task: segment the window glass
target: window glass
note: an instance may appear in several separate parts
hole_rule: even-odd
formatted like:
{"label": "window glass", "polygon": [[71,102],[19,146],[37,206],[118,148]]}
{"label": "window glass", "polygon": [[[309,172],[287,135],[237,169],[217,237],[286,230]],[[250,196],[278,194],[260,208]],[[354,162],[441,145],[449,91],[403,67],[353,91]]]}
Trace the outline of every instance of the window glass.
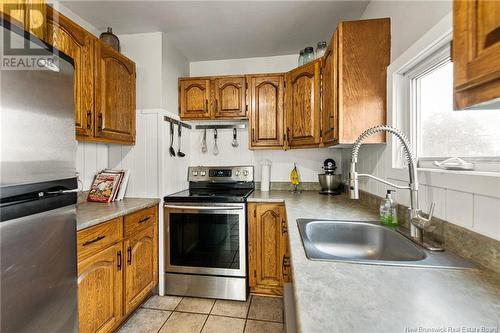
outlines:
{"label": "window glass", "polygon": [[417,135],[419,157],[495,157],[500,156],[500,110],[475,110],[453,111],[453,65],[449,61],[416,79],[417,83],[418,124]]}

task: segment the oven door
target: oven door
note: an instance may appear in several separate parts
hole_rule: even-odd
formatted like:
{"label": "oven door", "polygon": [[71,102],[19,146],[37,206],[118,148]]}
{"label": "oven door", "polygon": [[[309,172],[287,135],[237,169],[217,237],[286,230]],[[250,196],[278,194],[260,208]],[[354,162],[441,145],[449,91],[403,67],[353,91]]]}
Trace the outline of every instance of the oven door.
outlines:
{"label": "oven door", "polygon": [[164,207],[165,233],[165,271],[171,273],[183,273],[245,277],[246,273],[246,219],[245,204],[229,203],[221,204],[165,203]]}

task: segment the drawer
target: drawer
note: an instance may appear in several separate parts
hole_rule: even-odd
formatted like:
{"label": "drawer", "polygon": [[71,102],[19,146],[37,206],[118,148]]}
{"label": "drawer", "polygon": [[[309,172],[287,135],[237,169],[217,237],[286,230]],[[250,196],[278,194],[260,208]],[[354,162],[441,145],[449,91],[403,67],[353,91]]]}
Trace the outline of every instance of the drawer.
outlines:
{"label": "drawer", "polygon": [[153,206],[136,212],[125,216],[124,218],[125,220],[124,224],[125,228],[125,237],[128,237],[136,232],[137,232],[153,225],[156,223],[156,218],[157,206]]}
{"label": "drawer", "polygon": [[121,240],[123,234],[122,227],[123,225],[121,217],[103,223],[77,232],[77,240],[78,262]]}

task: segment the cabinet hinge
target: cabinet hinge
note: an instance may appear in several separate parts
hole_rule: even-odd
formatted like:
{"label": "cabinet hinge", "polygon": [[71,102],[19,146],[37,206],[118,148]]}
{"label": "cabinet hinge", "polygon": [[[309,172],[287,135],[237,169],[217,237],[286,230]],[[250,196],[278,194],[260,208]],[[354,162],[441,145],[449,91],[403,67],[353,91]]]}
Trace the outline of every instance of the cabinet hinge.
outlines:
{"label": "cabinet hinge", "polygon": [[323,137],[323,131],[324,130],[320,129],[320,137]]}
{"label": "cabinet hinge", "polygon": [[256,209],[254,209],[254,215],[253,213],[255,219],[256,217]]}
{"label": "cabinet hinge", "polygon": [[245,111],[248,111],[248,104],[246,104],[245,109]]}
{"label": "cabinet hinge", "polygon": [[248,82],[245,82],[245,89],[248,89]]}

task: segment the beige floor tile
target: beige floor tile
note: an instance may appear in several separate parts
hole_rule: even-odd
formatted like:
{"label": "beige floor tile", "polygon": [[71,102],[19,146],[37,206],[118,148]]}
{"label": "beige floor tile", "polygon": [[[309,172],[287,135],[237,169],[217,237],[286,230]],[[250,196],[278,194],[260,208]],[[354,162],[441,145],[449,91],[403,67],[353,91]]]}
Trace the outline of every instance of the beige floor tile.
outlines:
{"label": "beige floor tile", "polygon": [[147,308],[165,310],[172,310],[172,312],[182,299],[182,297],[174,296],[160,296],[156,295],[151,297],[142,305],[143,308]]}
{"label": "beige floor tile", "polygon": [[169,317],[171,313],[170,311],[166,311],[146,309],[139,309],[133,314],[121,328],[117,333],[157,333],[158,331]]}
{"label": "beige floor tile", "polygon": [[245,333],[283,333],[284,329],[283,324],[281,323],[275,322],[271,322],[252,320],[248,319],[250,320],[247,320],[245,329]]}
{"label": "beige floor tile", "polygon": [[210,315],[201,333],[243,333],[244,328],[245,324],[245,319],[237,318],[223,317]]}
{"label": "beige floor tile", "polygon": [[211,310],[215,302],[216,301],[212,299],[196,298],[184,297],[177,307],[176,311],[188,312],[209,314]]}
{"label": "beige floor tile", "polygon": [[283,301],[281,297],[271,297],[257,296],[253,296],[250,307],[248,317],[250,319],[255,319],[269,321],[283,322]]}
{"label": "beige floor tile", "polygon": [[162,328],[159,333],[200,333],[207,318],[207,315],[200,314],[188,313],[174,312],[169,318],[165,324]]}
{"label": "beige floor tile", "polygon": [[246,302],[237,301],[221,300],[217,300],[212,310],[211,315],[217,315],[233,317],[242,318],[246,318],[251,297],[249,297]]}

